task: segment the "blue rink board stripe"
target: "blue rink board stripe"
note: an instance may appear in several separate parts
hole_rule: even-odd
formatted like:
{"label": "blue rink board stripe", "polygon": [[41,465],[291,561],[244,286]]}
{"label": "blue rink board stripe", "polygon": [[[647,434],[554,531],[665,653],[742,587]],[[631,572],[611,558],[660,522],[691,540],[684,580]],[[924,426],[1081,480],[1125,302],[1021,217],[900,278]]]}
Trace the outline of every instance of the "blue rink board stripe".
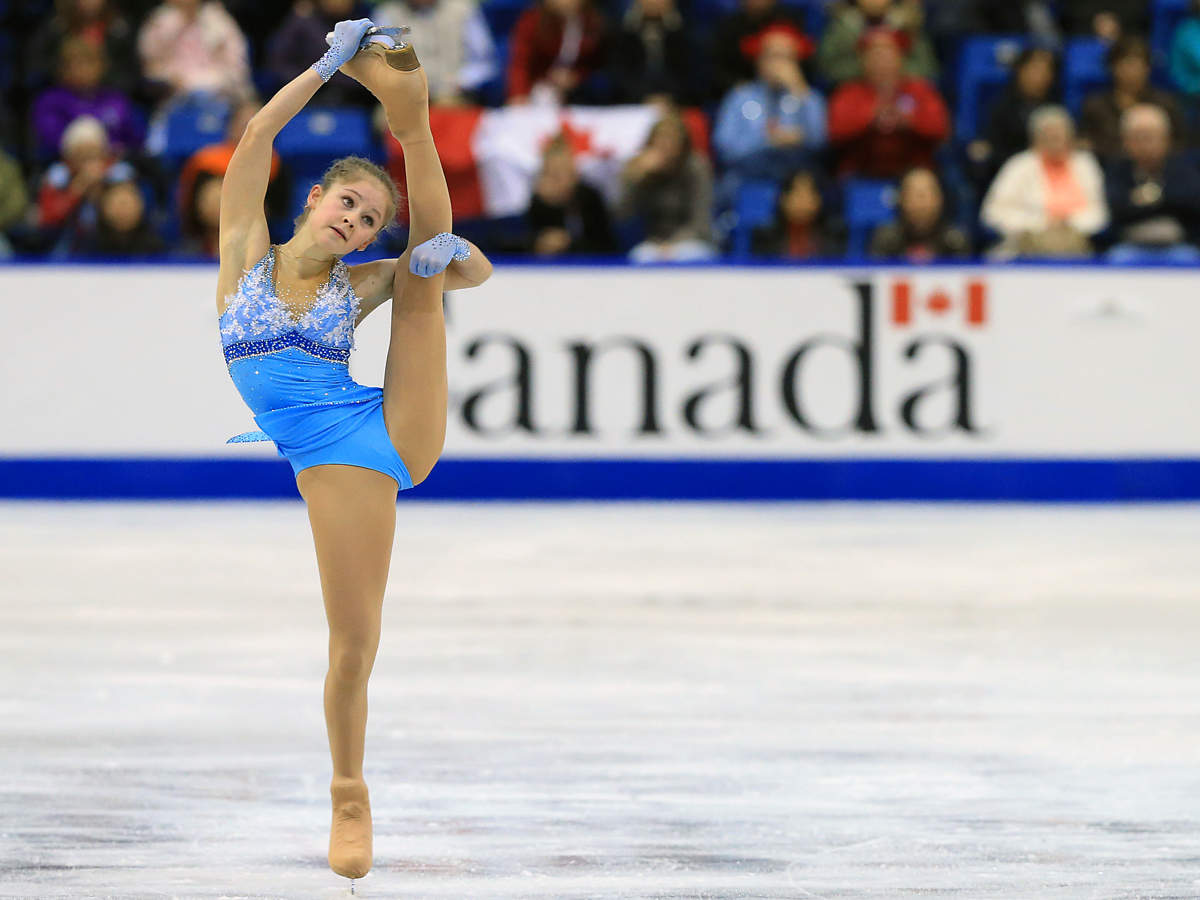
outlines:
{"label": "blue rink board stripe", "polygon": [[[1092,460],[1050,459],[805,459],[801,460],[515,459],[443,459],[426,482],[401,496],[415,500],[836,500],[1076,502],[1200,500],[1200,459],[1153,458]],[[270,499],[298,497],[290,466],[283,460],[156,458],[0,458],[0,498],[21,499]]]}

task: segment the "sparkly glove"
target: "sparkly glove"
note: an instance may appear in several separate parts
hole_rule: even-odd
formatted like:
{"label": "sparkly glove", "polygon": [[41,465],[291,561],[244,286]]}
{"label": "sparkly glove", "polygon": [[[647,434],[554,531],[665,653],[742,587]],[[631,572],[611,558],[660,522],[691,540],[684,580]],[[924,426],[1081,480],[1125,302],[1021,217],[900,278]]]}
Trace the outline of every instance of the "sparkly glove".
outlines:
{"label": "sparkly glove", "polygon": [[328,82],[332,75],[358,51],[360,43],[368,30],[374,27],[374,23],[368,18],[354,20],[345,20],[337,23],[331,36],[326,36],[330,46],[326,52],[313,66],[324,82]]}
{"label": "sparkly glove", "polygon": [[409,265],[410,272],[426,278],[443,272],[452,260],[465,261],[471,257],[470,245],[461,238],[449,233],[440,233],[429,240],[417,246],[412,252]]}

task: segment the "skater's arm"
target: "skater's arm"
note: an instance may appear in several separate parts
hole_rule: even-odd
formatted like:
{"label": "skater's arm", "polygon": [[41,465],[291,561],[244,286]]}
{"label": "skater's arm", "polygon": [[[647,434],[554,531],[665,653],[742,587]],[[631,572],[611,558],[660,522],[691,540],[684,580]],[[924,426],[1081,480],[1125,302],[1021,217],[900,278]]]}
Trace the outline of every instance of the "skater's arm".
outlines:
{"label": "skater's arm", "polygon": [[357,51],[360,40],[372,24],[368,19],[337,22],[332,34],[331,46],[320,59],[282,88],[250,119],[231,158],[222,186],[219,234],[220,257],[223,266],[218,280],[223,291],[230,288],[229,282],[264,253],[269,242],[264,203],[270,172],[273,141],[280,131],[307,103],[321,86]]}
{"label": "skater's arm", "polygon": [[321,77],[311,67],[283,87],[249,121],[232,156],[222,184],[220,215],[220,254],[223,262],[228,261],[241,269],[252,263],[266,248],[268,241],[264,202],[270,174],[273,140],[286,123],[299,112],[322,84]]}

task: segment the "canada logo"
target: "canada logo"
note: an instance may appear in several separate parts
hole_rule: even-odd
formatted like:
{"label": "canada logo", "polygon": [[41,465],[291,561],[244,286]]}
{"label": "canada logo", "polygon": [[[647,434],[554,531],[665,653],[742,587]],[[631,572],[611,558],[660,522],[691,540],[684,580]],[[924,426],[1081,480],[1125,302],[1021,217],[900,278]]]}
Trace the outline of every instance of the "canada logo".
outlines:
{"label": "canada logo", "polygon": [[933,320],[951,321],[959,317],[968,326],[978,328],[985,327],[988,322],[988,307],[986,286],[982,280],[969,280],[961,295],[952,294],[939,287],[923,295],[918,294],[908,280],[900,279],[892,283],[890,313],[890,319],[893,326],[900,328],[916,325],[918,320],[927,325]]}

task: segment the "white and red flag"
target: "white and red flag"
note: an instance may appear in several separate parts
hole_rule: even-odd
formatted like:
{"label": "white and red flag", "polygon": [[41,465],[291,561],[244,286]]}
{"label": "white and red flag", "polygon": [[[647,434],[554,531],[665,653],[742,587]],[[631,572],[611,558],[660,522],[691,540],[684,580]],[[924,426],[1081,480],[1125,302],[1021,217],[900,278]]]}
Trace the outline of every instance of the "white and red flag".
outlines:
{"label": "white and red flag", "polygon": [[[547,143],[562,134],[571,145],[581,177],[613,201],[618,188],[620,168],[641,149],[661,111],[647,104],[604,107],[561,107],[525,105],[499,108],[461,107],[436,107],[430,109],[430,124],[447,179],[455,218],[500,217],[522,214],[529,206],[533,183],[540,169],[542,152]],[[688,111],[683,115],[696,146],[707,153],[707,123],[700,111]],[[397,182],[403,185],[403,157],[399,144],[388,136],[389,169]]]}

